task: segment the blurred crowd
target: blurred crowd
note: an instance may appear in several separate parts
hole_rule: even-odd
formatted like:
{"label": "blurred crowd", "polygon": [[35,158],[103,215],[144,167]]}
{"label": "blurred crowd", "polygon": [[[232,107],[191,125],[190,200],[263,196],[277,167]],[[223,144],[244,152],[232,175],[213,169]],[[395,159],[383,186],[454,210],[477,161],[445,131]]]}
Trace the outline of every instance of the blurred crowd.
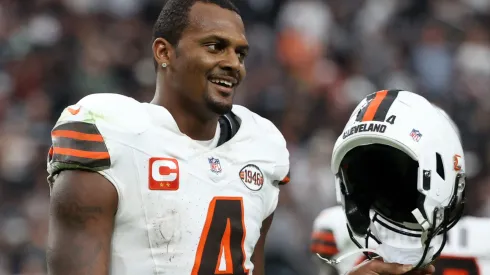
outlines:
{"label": "blurred crowd", "polygon": [[[276,275],[305,275],[316,274],[308,251],[310,230],[314,218],[323,208],[335,205],[335,193],[332,175],[329,168],[333,144],[356,103],[368,94],[381,89],[406,89],[422,94],[449,113],[460,128],[465,149],[469,180],[468,214],[490,217],[490,63],[490,0],[236,0],[247,28],[248,39],[252,49],[247,64],[248,75],[235,100],[274,122],[286,137],[291,154],[292,182],[283,189],[267,245],[267,272]],[[165,1],[159,0],[0,0],[0,274],[44,275],[49,191],[46,179],[46,156],[50,142],[50,132],[62,109],[90,93],[119,93],[144,101],[152,100],[155,77],[151,49],[152,25]]]}

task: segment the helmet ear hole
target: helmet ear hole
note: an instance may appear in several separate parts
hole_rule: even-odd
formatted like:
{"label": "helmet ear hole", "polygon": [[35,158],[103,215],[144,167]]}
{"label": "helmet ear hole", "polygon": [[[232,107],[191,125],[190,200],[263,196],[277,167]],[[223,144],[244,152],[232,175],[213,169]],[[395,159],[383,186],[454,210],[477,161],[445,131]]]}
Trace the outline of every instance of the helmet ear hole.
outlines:
{"label": "helmet ear hole", "polygon": [[444,166],[443,164],[441,155],[438,153],[436,153],[436,170],[439,176],[444,180],[445,180],[445,173]]}

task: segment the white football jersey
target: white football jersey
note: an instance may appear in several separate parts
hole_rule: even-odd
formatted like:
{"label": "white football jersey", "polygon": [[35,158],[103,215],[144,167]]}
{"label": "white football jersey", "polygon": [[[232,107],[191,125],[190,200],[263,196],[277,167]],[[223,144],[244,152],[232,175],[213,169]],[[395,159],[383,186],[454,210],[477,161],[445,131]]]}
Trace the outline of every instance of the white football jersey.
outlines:
{"label": "white football jersey", "polygon": [[[321,255],[322,257],[330,259],[338,257],[348,252],[359,249],[350,239],[347,227],[347,221],[342,206],[338,205],[324,210],[318,215],[313,224],[310,249],[312,253]],[[363,255],[360,251],[359,255],[348,257],[335,266],[339,273],[340,274],[345,274],[362,258]],[[363,245],[365,244],[364,240],[360,238],[355,238]]]}
{"label": "white football jersey", "polygon": [[181,133],[171,114],[163,107],[146,103],[141,103],[124,96],[113,94],[96,94],[85,97],[76,104],[65,109],[52,132],[53,145],[48,158],[48,170],[51,179],[62,169],[84,169],[98,172],[113,184],[117,190],[119,198],[112,243],[111,274],[118,275],[153,274],[191,275],[207,274],[253,274],[253,265],[250,259],[259,236],[263,220],[273,213],[278,203],[279,185],[289,182],[289,156],[283,136],[271,122],[240,106],[233,106],[232,112],[240,122],[240,128],[230,140],[216,147],[205,146]]}
{"label": "white football jersey", "polygon": [[[487,237],[490,226],[490,219],[486,218],[464,217],[448,232],[448,240],[439,259],[434,263],[436,270],[435,275],[485,275],[490,274],[490,238]],[[335,258],[359,248],[352,241],[349,236],[347,229],[345,214],[341,206],[335,206],[326,209],[319,214],[314,223],[313,227],[311,249],[311,253],[318,253],[326,258]],[[386,240],[393,244],[397,243],[402,245],[407,244],[411,246],[421,240],[392,232],[377,224],[375,224],[381,239]],[[364,256],[360,251],[359,255],[348,257],[336,266],[339,274],[346,274],[352,267],[365,260]],[[369,239],[369,248],[376,248],[377,244],[374,240]],[[365,240],[362,238],[356,238],[360,244],[365,245]]]}

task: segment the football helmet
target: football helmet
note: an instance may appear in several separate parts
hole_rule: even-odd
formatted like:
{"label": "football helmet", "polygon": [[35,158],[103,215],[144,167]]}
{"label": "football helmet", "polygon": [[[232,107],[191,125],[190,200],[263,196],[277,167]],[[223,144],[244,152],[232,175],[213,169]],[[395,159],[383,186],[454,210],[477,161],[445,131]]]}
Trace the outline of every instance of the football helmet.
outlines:
{"label": "football helmet", "polygon": [[443,109],[436,105],[433,105],[436,109],[440,111],[444,117],[448,120],[458,135],[458,136],[461,141],[461,134],[458,126],[457,125],[447,112],[443,110]]}
{"label": "football helmet", "polygon": [[[417,268],[432,262],[439,256],[446,242],[446,232],[459,220],[463,211],[465,192],[465,170],[464,155],[458,132],[449,118],[423,97],[409,91],[395,90],[384,90],[369,95],[356,107],[335,144],[332,156],[331,169],[336,176],[337,194],[347,219],[347,227],[352,240],[370,258],[366,251],[374,252],[386,261],[413,265]],[[417,247],[399,248],[383,243],[378,236],[374,222],[396,233],[421,239]],[[375,251],[367,249],[369,238],[374,239],[379,245]],[[365,247],[355,240],[354,235],[365,238],[366,242]],[[370,215],[370,210],[374,211],[374,216]]]}

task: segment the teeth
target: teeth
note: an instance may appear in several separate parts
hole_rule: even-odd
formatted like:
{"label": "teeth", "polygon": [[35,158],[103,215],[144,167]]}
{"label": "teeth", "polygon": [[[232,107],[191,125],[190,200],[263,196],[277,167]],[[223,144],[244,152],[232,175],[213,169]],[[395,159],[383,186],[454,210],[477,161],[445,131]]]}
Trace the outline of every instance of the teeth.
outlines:
{"label": "teeth", "polygon": [[228,87],[231,88],[233,85],[233,83],[229,81],[217,79],[213,79],[210,81],[216,84],[223,84]]}

